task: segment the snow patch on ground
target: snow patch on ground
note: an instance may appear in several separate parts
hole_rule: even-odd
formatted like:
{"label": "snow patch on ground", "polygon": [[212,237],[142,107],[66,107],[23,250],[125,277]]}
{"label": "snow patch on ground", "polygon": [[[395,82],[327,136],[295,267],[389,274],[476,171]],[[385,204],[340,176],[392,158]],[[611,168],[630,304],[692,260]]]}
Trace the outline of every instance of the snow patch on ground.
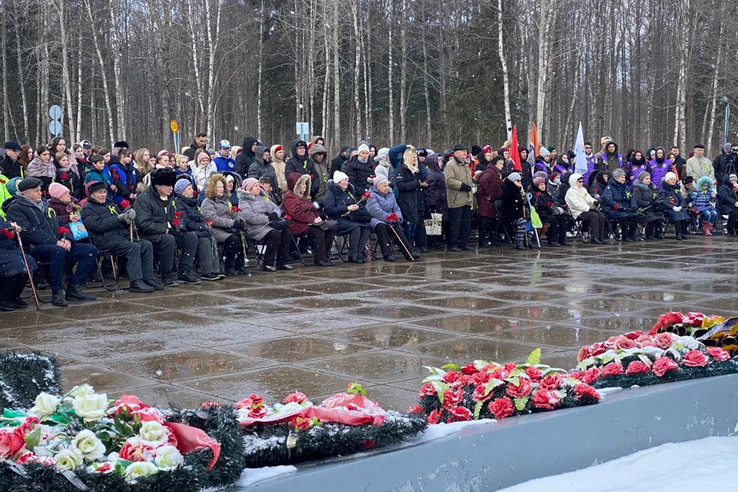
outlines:
{"label": "snow patch on ground", "polygon": [[444,423],[429,425],[426,431],[422,434],[413,439],[408,441],[408,443],[415,444],[436,440],[458,432],[468,427],[493,423],[497,421],[493,419],[480,419],[482,420],[456,422],[448,424]]}
{"label": "snow patch on ground", "polygon": [[248,468],[244,470],[239,480],[235,485],[237,486],[246,487],[250,486],[258,482],[286,474],[297,472],[297,467],[290,465],[281,465],[279,466],[256,468]]}
{"label": "snow patch on ground", "polygon": [[737,486],[732,478],[735,471],[735,458],[738,454],[738,436],[731,437],[713,437],[681,443],[670,443],[636,453],[602,464],[581,470],[534,480],[504,489],[500,492],[656,492],[735,492]]}

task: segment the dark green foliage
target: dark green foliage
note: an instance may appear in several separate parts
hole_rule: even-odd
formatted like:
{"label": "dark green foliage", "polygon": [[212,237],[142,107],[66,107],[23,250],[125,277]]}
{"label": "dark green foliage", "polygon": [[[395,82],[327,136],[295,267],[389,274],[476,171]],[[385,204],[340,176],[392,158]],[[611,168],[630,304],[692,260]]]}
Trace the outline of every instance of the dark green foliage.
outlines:
{"label": "dark green foliage", "polygon": [[380,425],[363,425],[355,426],[333,423],[325,423],[306,431],[292,431],[297,437],[294,448],[288,449],[286,444],[290,431],[290,425],[286,423],[274,425],[260,425],[244,430],[244,439],[246,445],[245,468],[253,468],[289,464],[351,454],[379,447],[402,442],[426,430],[427,424],[425,417],[417,415],[406,415],[388,410],[386,420]]}
{"label": "dark green foliage", "polygon": [[32,407],[36,396],[43,391],[52,394],[61,394],[61,381],[58,363],[55,358],[42,355],[38,353],[2,352],[0,356],[0,411],[4,408],[20,409]]}

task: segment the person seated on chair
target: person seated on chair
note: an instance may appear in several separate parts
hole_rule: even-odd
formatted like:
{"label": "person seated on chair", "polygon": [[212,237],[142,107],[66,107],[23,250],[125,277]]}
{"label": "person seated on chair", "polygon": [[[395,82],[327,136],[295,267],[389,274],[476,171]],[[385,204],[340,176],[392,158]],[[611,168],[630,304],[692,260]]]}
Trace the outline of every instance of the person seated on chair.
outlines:
{"label": "person seated on chair", "polygon": [[619,239],[629,242],[634,242],[637,228],[637,206],[630,190],[626,182],[626,174],[623,169],[617,168],[612,173],[612,179],[608,182],[607,186],[602,194],[602,200],[603,210],[607,219],[614,223],[619,223],[622,235]]}
{"label": "person seated on chair", "polygon": [[227,180],[222,174],[213,174],[208,180],[205,192],[205,198],[201,205],[200,209],[204,220],[209,223],[216,241],[223,246],[222,258],[223,258],[226,276],[250,275],[245,266],[245,256],[246,244],[243,236],[246,226],[237,206],[228,201]]}
{"label": "person seated on chair", "polygon": [[[514,248],[521,250],[533,247],[533,242],[531,237],[531,233],[527,230],[527,222],[530,216],[529,210],[522,187],[522,178],[519,172],[511,172],[503,183],[502,202],[500,212],[504,226],[514,231]],[[525,244],[527,233],[527,246]]]}
{"label": "person seated on chair", "polygon": [[[29,276],[21,253],[17,246],[16,233],[21,231],[21,227],[0,217],[0,311],[12,311],[17,308],[27,308],[28,304],[20,298]],[[32,274],[39,270],[33,256],[26,255],[27,262]]]}
{"label": "person seated on chair", "polygon": [[565,200],[574,219],[581,219],[582,225],[587,227],[592,242],[596,244],[604,244],[605,218],[604,214],[598,210],[599,202],[591,196],[584,185],[584,180],[582,175],[574,172],[569,178],[569,182],[570,186],[566,193]]}
{"label": "person seated on chair", "polygon": [[78,222],[80,219],[80,207],[76,198],[72,196],[69,189],[62,184],[54,182],[50,184],[48,191],[50,197],[49,202],[49,206],[55,211],[58,220],[61,226],[68,227],[70,222]]}
{"label": "person seated on chair", "polygon": [[194,232],[198,238],[197,257],[198,264],[202,273],[201,278],[208,281],[217,281],[226,277],[220,274],[220,263],[216,243],[211,230],[206,224],[198,208],[192,183],[189,179],[182,177],[175,183],[174,191],[176,196],[175,203],[176,210],[182,212],[180,219],[185,230],[189,232]]}
{"label": "person seated on chair", "polygon": [[121,210],[113,201],[108,200],[108,194],[105,183],[97,181],[88,183],[88,199],[81,213],[83,223],[93,244],[98,248],[119,256],[125,256],[127,260],[126,267],[130,283],[129,292],[148,293],[165,288],[162,284],[154,280],[153,269],[153,248],[152,243],[144,239],[139,239],[135,231],[131,242],[129,225],[133,223],[137,212],[131,208],[125,211]]}
{"label": "person seated on chair", "polygon": [[263,271],[272,272],[279,270],[293,270],[292,266],[288,265],[291,240],[291,235],[287,221],[282,218],[282,211],[261,187],[259,181],[254,178],[246,178],[242,188],[238,193],[241,215],[246,224],[246,233],[248,237],[266,246],[266,250],[263,255],[260,267]]}
{"label": "person seated on chair", "polygon": [[637,221],[641,224],[645,224],[645,240],[660,240],[664,239],[662,228],[664,217],[661,206],[657,201],[658,191],[652,182],[650,174],[645,171],[641,171],[633,185],[633,192],[634,198],[639,209]]}
{"label": "person seated on chair", "polygon": [[[23,230],[22,238],[26,249],[38,261],[44,261],[49,264],[50,278],[50,285],[52,289],[52,304],[56,306],[68,306],[67,300],[97,300],[96,296],[83,292],[82,287],[95,267],[98,251],[96,247],[90,244],[74,243],[70,229],[60,227],[54,211],[42,197],[42,183],[41,179],[30,177],[19,182],[17,188],[19,193],[8,208],[7,219],[18,224]],[[63,286],[63,277],[67,263],[77,263],[76,271],[67,284],[66,295]]]}
{"label": "person seated on chair", "polygon": [[308,242],[313,245],[314,259],[314,265],[324,267],[335,266],[330,259],[331,247],[333,243],[334,235],[337,225],[335,221],[322,221],[311,199],[310,192],[312,178],[307,174],[292,173],[288,178],[288,190],[283,196],[282,206],[286,217],[288,217],[290,231],[293,237],[298,237],[307,233]]}
{"label": "person seated on chair", "polygon": [[564,209],[556,205],[547,185],[545,178],[538,177],[533,180],[533,186],[531,190],[533,195],[532,202],[542,222],[549,224],[547,236],[549,246],[555,247],[572,245],[566,241],[566,217]]}
{"label": "person seated on chair", "polygon": [[365,248],[371,233],[371,214],[364,209],[358,204],[358,200],[354,193],[354,187],[350,184],[347,174],[341,171],[335,171],[332,179],[326,183],[326,193],[324,199],[324,208],[327,218],[338,221],[338,227],[334,235],[341,236],[348,236],[349,242],[349,253],[348,262],[353,263],[365,263],[366,261],[361,255]]}
{"label": "person seated on chair", "polygon": [[724,182],[720,187],[718,191],[719,205],[720,214],[724,216],[728,215],[728,221],[726,227],[728,235],[736,236],[736,228],[738,224],[738,175],[734,174],[730,174],[724,178]]}
{"label": "person seated on chair", "polygon": [[717,212],[713,203],[716,196],[712,179],[708,176],[703,176],[698,179],[696,188],[693,192],[691,197],[692,199],[694,210],[699,213],[703,220],[703,231],[706,236],[710,236],[717,220]]}
{"label": "person seated on chair", "polygon": [[673,223],[675,228],[675,235],[677,240],[684,240],[684,230],[688,228],[689,220],[689,216],[686,210],[686,203],[681,194],[677,186],[677,179],[675,173],[669,172],[664,177],[661,188],[658,193],[657,200],[665,211],[665,215],[669,222]]}
{"label": "person seated on chair", "polygon": [[396,201],[395,196],[388,179],[382,176],[377,176],[374,181],[374,185],[370,189],[370,196],[366,203],[366,210],[371,214],[372,218],[370,223],[376,233],[385,261],[394,262],[395,258],[391,244],[392,239],[398,240],[402,255],[411,262],[420,257],[420,253],[412,247],[400,225],[404,219],[400,208]]}
{"label": "person seated on chair", "polygon": [[197,236],[192,232],[187,232],[182,226],[176,210],[173,194],[173,188],[176,183],[176,173],[170,168],[157,169],[151,173],[151,184],[138,197],[132,206],[136,211],[135,221],[140,237],[151,242],[155,251],[160,253],[159,270],[163,285],[171,286],[176,284],[173,274],[175,248],[179,246],[182,250],[179,268],[179,280],[188,284],[198,284],[202,281],[191,273],[193,267],[198,245]]}

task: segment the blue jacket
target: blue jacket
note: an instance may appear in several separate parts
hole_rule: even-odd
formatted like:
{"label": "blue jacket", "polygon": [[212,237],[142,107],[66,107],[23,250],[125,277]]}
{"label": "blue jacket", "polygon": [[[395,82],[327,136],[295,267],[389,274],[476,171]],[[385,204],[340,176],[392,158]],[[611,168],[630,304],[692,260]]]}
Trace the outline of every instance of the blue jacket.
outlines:
{"label": "blue jacket", "polygon": [[235,165],[235,160],[230,157],[222,157],[219,153],[213,160],[217,167],[217,172],[222,173],[228,171],[234,171]]}
{"label": "blue jacket", "polygon": [[396,201],[394,193],[390,187],[387,194],[383,194],[373,185],[370,190],[371,195],[366,204],[366,209],[372,216],[371,224],[372,228],[381,223],[388,223],[386,217],[394,212],[397,215],[399,224],[403,221],[402,213],[400,208]]}
{"label": "blue jacket", "polygon": [[637,215],[637,205],[631,191],[626,183],[619,183],[614,178],[608,181],[607,186],[602,194],[601,200],[604,212],[607,218],[616,220]]}
{"label": "blue jacket", "polygon": [[[693,207],[696,211],[700,212],[708,210],[714,210],[713,200],[714,188],[712,180],[708,176],[703,176],[697,181],[697,185],[692,194]],[[704,184],[708,184],[708,188],[705,192],[702,188]]]}
{"label": "blue jacket", "polygon": [[[682,197],[680,190],[675,186],[670,185],[664,180],[657,196],[657,200],[663,207],[665,211],[665,216],[672,222],[687,220],[689,217],[686,210],[686,203]],[[675,211],[674,207],[681,207],[681,211]]]}

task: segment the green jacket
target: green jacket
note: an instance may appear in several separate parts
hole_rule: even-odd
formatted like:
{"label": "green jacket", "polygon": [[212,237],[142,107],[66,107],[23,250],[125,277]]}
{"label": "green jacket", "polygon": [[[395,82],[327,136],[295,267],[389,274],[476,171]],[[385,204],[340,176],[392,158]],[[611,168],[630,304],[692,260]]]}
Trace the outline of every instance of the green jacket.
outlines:
{"label": "green jacket", "polygon": [[446,179],[447,191],[447,202],[449,208],[458,208],[466,206],[472,206],[473,202],[473,195],[471,191],[461,191],[462,184],[467,184],[470,188],[474,185],[470,169],[465,163],[459,163],[453,156],[446,165],[443,171]]}

